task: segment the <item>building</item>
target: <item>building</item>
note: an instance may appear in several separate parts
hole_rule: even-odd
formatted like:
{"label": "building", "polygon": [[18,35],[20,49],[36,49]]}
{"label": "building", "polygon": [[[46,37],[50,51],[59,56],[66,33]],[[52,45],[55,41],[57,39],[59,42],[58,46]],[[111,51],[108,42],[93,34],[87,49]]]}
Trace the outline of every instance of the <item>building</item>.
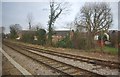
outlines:
{"label": "building", "polygon": [[58,31],[54,31],[54,34],[52,36],[52,42],[55,43],[66,37],[66,36],[70,34],[70,38],[74,37],[73,36],[73,32],[75,31],[71,30],[73,31],[69,30],[60,30]]}
{"label": "building", "polygon": [[[54,34],[52,36],[52,42],[55,43],[61,40],[66,37],[66,36],[70,34],[70,39],[72,39],[74,33],[73,29],[72,31],[70,30],[57,30],[59,31],[54,31]],[[15,39],[20,40],[24,34],[30,34],[34,36],[34,40],[37,40],[36,33],[36,31],[32,30],[22,30],[17,32],[18,36],[19,37]],[[46,38],[47,38],[47,37],[46,36]]]}
{"label": "building", "polygon": [[19,37],[15,39],[19,39],[17,40],[21,39],[24,34],[29,34],[34,36],[34,40],[37,40],[36,35],[36,31],[32,30],[21,30],[17,32],[18,36]]}
{"label": "building", "polygon": [[109,30],[110,40],[110,41],[112,45],[112,46],[117,47],[119,46],[120,40],[120,31],[116,30]]}

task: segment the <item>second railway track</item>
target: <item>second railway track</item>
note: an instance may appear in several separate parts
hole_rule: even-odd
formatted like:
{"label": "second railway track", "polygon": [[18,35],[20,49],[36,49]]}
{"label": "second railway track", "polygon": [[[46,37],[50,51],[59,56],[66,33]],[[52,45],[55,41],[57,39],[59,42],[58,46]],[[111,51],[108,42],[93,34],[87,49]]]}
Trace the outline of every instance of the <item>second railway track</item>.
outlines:
{"label": "second railway track", "polygon": [[27,48],[25,49],[37,51],[43,53],[54,55],[60,57],[62,57],[75,60],[77,61],[81,61],[89,63],[96,65],[100,65],[106,67],[113,68],[120,69],[120,68],[119,64],[120,66],[120,62],[109,61],[97,59],[88,57],[81,56],[69,54],[60,52],[53,51],[47,50],[42,49],[34,47],[23,45],[20,44],[20,45],[13,43],[16,45],[22,48]]}
{"label": "second railway track", "polygon": [[[70,69],[71,67],[65,66],[65,67],[64,66],[60,64],[60,66],[57,66],[55,67],[53,66],[54,69],[56,69],[56,67],[58,68],[58,67],[60,67],[60,69],[62,69],[62,72],[64,70],[64,71],[67,71],[67,72],[64,73],[64,74],[67,74],[70,75],[73,74],[73,75],[79,75],[80,74],[84,75],[84,74],[86,74],[90,76],[90,75],[98,75],[98,76],[103,76],[103,75],[83,69],[85,71],[89,72],[89,73],[84,73],[83,71],[82,73],[78,72],[78,68],[81,69],[81,68],[70,65],[70,66],[75,67],[75,69],[73,69],[75,71],[71,72],[71,74],[67,70],[72,70]],[[47,51],[44,51],[43,50],[41,51],[41,49],[37,48],[36,49],[34,47],[25,46],[25,45],[23,45],[21,46],[21,45],[15,44],[15,43],[5,42],[6,44],[9,44],[9,46],[11,46],[14,45],[13,49],[14,49],[14,47],[18,47],[28,52],[33,53],[33,52],[31,52],[29,50],[35,50],[35,51],[38,51],[44,53],[50,54],[53,55],[53,54],[52,54],[53,52],[50,53],[49,52],[47,53]],[[47,60],[44,61],[43,59],[42,62],[46,63],[46,64],[49,64],[49,66],[56,65],[60,63],[57,63],[56,62],[55,63],[54,62],[47,59]],[[66,55],[67,57],[65,57],[65,55],[60,54],[61,57],[65,57],[66,58],[68,57],[69,58],[68,56],[70,56],[68,55],[68,56]],[[76,57],[71,57],[71,59],[73,59],[76,60]],[[92,59],[91,62],[88,62],[88,63],[91,63],[92,62]],[[38,55],[38,53],[34,53],[34,54],[37,54]],[[54,53],[55,56],[57,52],[56,53]],[[62,63],[64,63],[66,65],[66,63],[63,62]],[[83,62],[86,62],[87,60]],[[59,55],[57,54],[58,57]],[[52,60],[54,60],[53,58]],[[116,67],[114,67],[115,69]],[[45,62],[48,61],[48,62]],[[50,65],[49,62],[50,62]],[[51,65],[51,64],[53,64]],[[59,71],[61,71],[59,70]],[[39,55],[40,55],[40,54]],[[43,56],[43,55],[42,55]],[[56,61],[56,60],[55,60]],[[58,61],[59,62],[59,61]],[[69,65],[69,64],[68,64]],[[113,67],[112,68],[113,68]],[[77,69],[76,69],[77,68]],[[96,77],[96,76],[95,77]]]}
{"label": "second railway track", "polygon": [[50,58],[36,53],[35,52],[31,52],[26,49],[21,49],[21,47],[17,48],[19,47],[11,43],[7,44],[9,43],[6,44],[5,42],[5,45],[11,48],[16,51],[17,51],[26,56],[31,58],[32,59],[33,59],[38,62],[42,63],[51,68],[61,73],[61,75],[64,75],[73,77],[75,75],[85,75],[87,77],[104,77],[106,76],[102,75],[86,70],[82,69],[81,68],[70,65],[56,60]]}

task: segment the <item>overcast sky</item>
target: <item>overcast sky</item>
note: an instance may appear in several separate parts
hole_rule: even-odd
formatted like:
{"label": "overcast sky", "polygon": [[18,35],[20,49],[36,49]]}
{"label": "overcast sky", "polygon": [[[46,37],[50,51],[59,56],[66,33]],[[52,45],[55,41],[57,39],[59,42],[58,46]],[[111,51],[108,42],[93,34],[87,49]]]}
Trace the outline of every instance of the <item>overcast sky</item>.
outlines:
{"label": "overcast sky", "polygon": [[[2,24],[0,21],[0,25],[4,26],[6,29],[7,34],[9,31],[9,26],[12,24],[19,24],[21,25],[23,29],[28,29],[27,16],[28,13],[32,13],[34,19],[33,20],[33,25],[36,25],[37,23],[41,23],[43,27],[47,30],[48,26],[47,24],[49,17],[48,19],[49,13],[49,0],[39,1],[41,0],[26,0],[26,2],[25,2],[21,0],[21,2],[14,2],[17,0],[4,0],[6,1],[2,1]],[[82,6],[83,6],[85,2],[89,2],[88,1],[88,0],[82,0],[81,1],[75,0],[77,1],[73,0],[67,0],[69,1],[71,5],[70,9],[69,14],[65,14],[61,15],[59,19],[57,19],[57,22],[55,24],[55,29],[57,30],[66,29],[66,23],[71,22],[73,21],[76,15],[79,11]],[[105,2],[108,2],[109,3],[112,10],[113,16],[113,24],[111,28],[112,29],[118,29],[118,0],[116,0],[113,2],[108,0]],[[89,1],[93,1],[94,3],[95,0],[94,1],[92,0],[90,0]],[[99,0],[101,1],[105,1],[106,0]],[[1,6],[1,2],[0,4]],[[1,17],[1,13],[0,15]]]}

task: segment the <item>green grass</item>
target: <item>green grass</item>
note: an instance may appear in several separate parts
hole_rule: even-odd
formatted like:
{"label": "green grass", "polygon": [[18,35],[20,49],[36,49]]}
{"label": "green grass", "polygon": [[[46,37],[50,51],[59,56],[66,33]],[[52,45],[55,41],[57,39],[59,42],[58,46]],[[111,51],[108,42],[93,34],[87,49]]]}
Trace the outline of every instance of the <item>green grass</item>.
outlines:
{"label": "green grass", "polygon": [[105,46],[104,48],[103,46],[103,51],[111,54],[118,54],[118,48],[111,47]]}

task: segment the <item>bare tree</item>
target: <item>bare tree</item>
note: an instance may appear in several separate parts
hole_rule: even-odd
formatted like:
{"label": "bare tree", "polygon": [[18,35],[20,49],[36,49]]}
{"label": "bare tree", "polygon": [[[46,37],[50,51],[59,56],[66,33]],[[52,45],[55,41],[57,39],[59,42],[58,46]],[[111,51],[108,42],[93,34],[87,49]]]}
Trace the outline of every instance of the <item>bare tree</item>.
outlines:
{"label": "bare tree", "polygon": [[31,27],[31,30],[37,31],[39,29],[43,29],[44,28],[41,23],[37,23],[37,24]]}
{"label": "bare tree", "polygon": [[65,27],[63,28],[66,28],[70,30],[73,30],[75,27],[74,22],[67,22],[66,24],[65,22]]}
{"label": "bare tree", "polygon": [[10,27],[15,29],[16,33],[17,32],[20,30],[22,30],[22,26],[21,28],[20,24],[12,24],[14,25],[10,25]]}
{"label": "bare tree", "polygon": [[27,21],[29,25],[29,31],[31,29],[33,20],[33,16],[32,13],[29,13],[27,16]]}
{"label": "bare tree", "polygon": [[85,4],[77,15],[76,19],[75,20],[75,26],[76,24],[78,28],[80,28],[84,29],[88,32],[89,38],[91,41],[93,40],[94,36],[97,32],[106,31],[107,31],[112,24],[113,19],[111,11],[111,9],[107,3],[100,2],[102,3],[87,3]]}
{"label": "bare tree", "polygon": [[52,42],[52,38],[53,30],[53,26],[57,18],[59,18],[60,15],[66,11],[68,11],[67,6],[68,8],[67,4],[68,6],[68,2],[56,2],[53,0],[51,0],[50,3],[50,12],[48,24],[49,25],[48,29],[49,33],[48,34],[48,41],[51,46]]}

